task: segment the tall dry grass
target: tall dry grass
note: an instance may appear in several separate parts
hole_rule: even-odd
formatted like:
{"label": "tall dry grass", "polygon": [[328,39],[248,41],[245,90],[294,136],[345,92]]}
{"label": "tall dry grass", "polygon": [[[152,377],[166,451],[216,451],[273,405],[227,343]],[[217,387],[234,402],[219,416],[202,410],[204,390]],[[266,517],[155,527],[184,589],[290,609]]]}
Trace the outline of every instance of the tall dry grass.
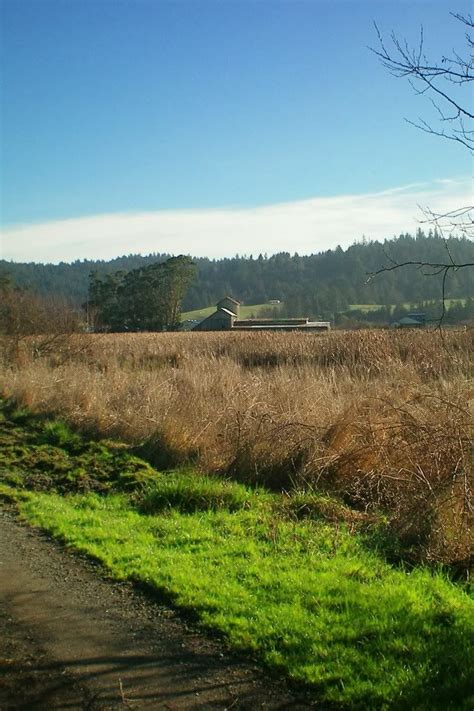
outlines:
{"label": "tall dry grass", "polygon": [[474,339],[473,331],[446,332],[442,338],[437,332],[362,331],[319,335],[275,333],[73,335],[48,350],[39,338],[25,339],[13,356],[6,338],[1,343],[0,393],[37,411],[55,413],[82,428],[144,446],[149,457],[161,467],[191,462],[202,470],[229,474],[237,478],[281,489],[312,487],[336,493],[361,510],[383,509],[389,516],[393,530],[406,547],[431,560],[467,562],[471,555],[472,495],[472,386]]}

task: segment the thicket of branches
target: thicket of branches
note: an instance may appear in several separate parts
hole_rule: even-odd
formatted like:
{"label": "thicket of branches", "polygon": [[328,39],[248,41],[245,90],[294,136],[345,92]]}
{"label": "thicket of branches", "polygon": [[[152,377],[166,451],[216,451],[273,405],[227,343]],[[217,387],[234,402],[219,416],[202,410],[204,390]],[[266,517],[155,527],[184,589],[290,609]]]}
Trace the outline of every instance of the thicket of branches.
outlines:
{"label": "thicket of branches", "polygon": [[0,335],[13,337],[18,340],[31,335],[50,335],[69,333],[81,330],[82,318],[78,311],[72,308],[63,298],[51,295],[46,296],[40,295],[13,285],[12,281],[6,275],[0,275]]}

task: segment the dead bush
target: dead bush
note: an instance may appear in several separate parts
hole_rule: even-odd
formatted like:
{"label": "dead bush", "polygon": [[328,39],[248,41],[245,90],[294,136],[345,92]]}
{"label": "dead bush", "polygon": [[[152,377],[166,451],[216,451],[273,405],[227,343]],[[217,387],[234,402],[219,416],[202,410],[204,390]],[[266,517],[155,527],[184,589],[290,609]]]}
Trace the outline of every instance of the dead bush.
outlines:
{"label": "dead bush", "polygon": [[393,396],[391,401],[365,400],[342,415],[329,429],[325,436],[328,458],[320,477],[321,485],[339,493],[346,501],[364,510],[381,509],[389,514],[391,530],[413,556],[440,562],[462,562],[472,557],[472,488],[473,482],[472,421],[464,400],[446,399],[426,393],[420,393],[406,401]]}

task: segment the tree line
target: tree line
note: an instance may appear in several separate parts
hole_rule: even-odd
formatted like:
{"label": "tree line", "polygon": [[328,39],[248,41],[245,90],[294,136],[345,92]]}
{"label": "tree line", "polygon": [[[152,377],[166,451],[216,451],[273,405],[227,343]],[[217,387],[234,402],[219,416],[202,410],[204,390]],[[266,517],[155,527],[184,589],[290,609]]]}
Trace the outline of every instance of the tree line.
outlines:
{"label": "tree line", "polygon": [[[389,305],[435,301],[441,299],[441,281],[434,275],[425,275],[415,266],[382,274],[368,281],[368,274],[373,273],[388,262],[400,263],[414,260],[432,262],[446,260],[447,246],[453,259],[460,263],[474,261],[474,244],[467,238],[451,238],[447,241],[434,231],[426,234],[420,230],[414,235],[404,234],[391,240],[369,242],[362,240],[344,250],[340,247],[317,254],[303,256],[286,252],[274,255],[242,256],[216,260],[201,258],[194,259],[194,276],[183,290],[182,309],[186,311],[213,305],[227,293],[247,304],[261,304],[273,299],[280,299],[286,316],[334,317],[335,313],[345,311],[350,304],[372,304]],[[103,300],[100,317],[105,322],[113,323],[115,310],[123,312],[125,321],[131,328],[135,328],[133,308],[124,298],[125,289],[129,287],[134,294],[132,302],[136,302],[142,283],[159,277],[156,265],[166,263],[171,256],[163,254],[152,254],[147,256],[127,255],[107,262],[87,260],[55,265],[0,263],[0,274],[9,272],[11,279],[18,287],[35,293],[68,299],[78,308],[87,301],[91,276],[91,308],[98,298]],[[474,295],[471,270],[452,270],[446,279],[445,298],[467,298]]]}

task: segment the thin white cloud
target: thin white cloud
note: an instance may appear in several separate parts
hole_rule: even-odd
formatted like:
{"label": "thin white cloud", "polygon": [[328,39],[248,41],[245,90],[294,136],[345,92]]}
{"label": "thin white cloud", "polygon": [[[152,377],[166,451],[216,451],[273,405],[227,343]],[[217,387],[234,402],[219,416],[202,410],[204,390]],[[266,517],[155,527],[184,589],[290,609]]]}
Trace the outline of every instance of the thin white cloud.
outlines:
{"label": "thin white cloud", "polygon": [[220,258],[242,254],[275,253],[285,251],[306,254],[322,251],[340,245],[345,247],[364,236],[368,239],[389,238],[402,232],[415,232],[422,214],[418,206],[428,206],[436,212],[443,212],[472,203],[472,182],[470,178],[438,180],[428,184],[413,184],[376,193],[324,197],[252,208],[198,209],[192,210],[165,210],[150,212],[105,214],[9,228],[1,232],[2,258],[18,262],[31,261],[46,263],[88,258],[107,259],[124,254],[156,252]]}

